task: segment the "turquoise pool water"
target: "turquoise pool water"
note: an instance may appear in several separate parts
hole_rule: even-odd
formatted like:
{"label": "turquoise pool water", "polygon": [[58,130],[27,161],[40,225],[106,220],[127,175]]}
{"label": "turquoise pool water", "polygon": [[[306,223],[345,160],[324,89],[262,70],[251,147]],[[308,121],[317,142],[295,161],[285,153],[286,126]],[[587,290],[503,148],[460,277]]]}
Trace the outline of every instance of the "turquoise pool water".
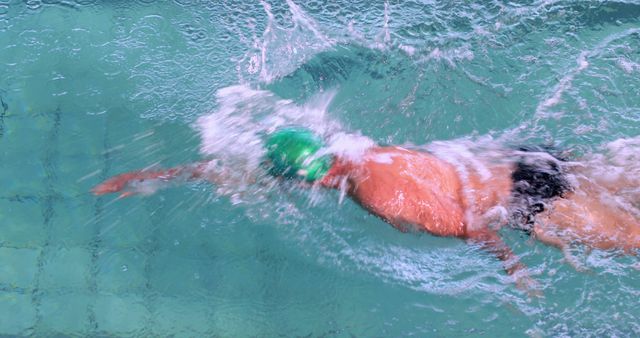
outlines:
{"label": "turquoise pool water", "polygon": [[[195,161],[211,153],[238,167],[256,160],[254,137],[278,123],[308,123],[318,130],[364,135],[379,143],[426,145],[437,140],[477,143],[492,139],[507,143],[550,142],[579,154],[597,153],[605,142],[637,136],[640,129],[640,3],[636,1],[409,1],[405,2],[237,1],[196,1],[0,0],[0,327],[0,335],[71,336],[373,337],[426,336],[636,336],[640,334],[640,287],[637,258],[575,248],[575,255],[590,272],[576,272],[558,251],[505,229],[502,235],[529,268],[545,293],[543,298],[531,298],[516,289],[495,258],[459,240],[398,232],[334,192],[313,192],[249,186],[215,187],[198,183],[166,189],[152,195],[122,199],[91,196],[90,187],[113,174],[151,166],[168,166]],[[201,145],[198,118],[205,116],[218,125],[213,143]]]}

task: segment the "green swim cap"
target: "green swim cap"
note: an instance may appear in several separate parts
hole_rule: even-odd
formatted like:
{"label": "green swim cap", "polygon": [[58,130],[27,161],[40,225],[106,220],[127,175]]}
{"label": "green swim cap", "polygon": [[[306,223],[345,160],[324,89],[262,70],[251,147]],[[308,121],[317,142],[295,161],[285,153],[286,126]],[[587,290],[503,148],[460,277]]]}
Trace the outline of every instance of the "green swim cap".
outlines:
{"label": "green swim cap", "polygon": [[327,155],[318,157],[313,156],[316,152],[324,146],[323,141],[309,130],[297,127],[291,127],[279,130],[269,136],[265,145],[267,152],[267,158],[271,161],[269,170],[271,175],[278,176],[282,176],[290,178],[302,178],[309,182],[312,182],[325,176],[331,166],[331,157]]}

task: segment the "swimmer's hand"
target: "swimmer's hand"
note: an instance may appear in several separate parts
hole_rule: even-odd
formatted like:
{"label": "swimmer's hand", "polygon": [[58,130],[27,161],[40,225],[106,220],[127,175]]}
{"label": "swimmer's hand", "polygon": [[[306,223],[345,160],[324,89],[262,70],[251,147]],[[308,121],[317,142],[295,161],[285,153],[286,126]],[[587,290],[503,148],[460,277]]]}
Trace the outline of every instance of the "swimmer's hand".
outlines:
{"label": "swimmer's hand", "polygon": [[140,184],[153,178],[149,173],[141,171],[142,172],[133,172],[121,174],[111,178],[99,184],[92,189],[92,193],[95,195],[102,195],[111,193],[122,192],[119,197],[122,198],[134,195],[140,192],[134,189],[136,184]]}
{"label": "swimmer's hand", "polygon": [[134,179],[137,173],[126,173],[111,178],[101,183],[96,186],[91,190],[94,195],[100,195],[122,191],[128,184],[130,180]]}
{"label": "swimmer's hand", "polygon": [[544,297],[540,283],[531,277],[528,270],[525,266],[520,263],[516,263],[522,266],[512,273],[509,274],[515,278],[515,283],[517,288],[522,291],[526,293],[529,297],[533,297],[540,298]]}

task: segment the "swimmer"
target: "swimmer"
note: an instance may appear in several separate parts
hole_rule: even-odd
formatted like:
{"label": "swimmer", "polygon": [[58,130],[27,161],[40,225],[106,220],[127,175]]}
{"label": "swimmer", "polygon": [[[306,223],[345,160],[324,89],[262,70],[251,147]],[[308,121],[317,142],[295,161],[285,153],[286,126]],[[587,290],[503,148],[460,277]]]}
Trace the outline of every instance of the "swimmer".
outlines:
{"label": "swimmer", "polygon": [[[275,131],[266,140],[265,170],[271,175],[284,179],[299,180],[303,186],[319,186],[343,191],[366,210],[402,231],[422,231],[433,235],[455,237],[476,243],[504,262],[505,272],[516,277],[518,284],[531,284],[524,267],[497,233],[503,225],[512,224],[538,240],[562,249],[569,259],[568,246],[579,243],[598,249],[620,249],[630,253],[640,247],[640,227],[638,215],[620,206],[603,202],[603,196],[615,195],[617,191],[631,185],[640,186],[640,179],[627,177],[599,182],[599,178],[584,165],[575,165],[543,148],[525,147],[504,152],[512,160],[487,166],[488,174],[469,169],[463,177],[454,165],[428,152],[412,150],[397,146],[371,146],[357,159],[323,152],[325,146],[321,138],[302,128],[292,127]],[[181,178],[185,180],[208,180],[215,184],[223,183],[226,175],[205,162],[163,170],[146,170],[121,174],[105,181],[91,190],[97,195],[120,192],[122,197],[145,192],[145,186]]]}

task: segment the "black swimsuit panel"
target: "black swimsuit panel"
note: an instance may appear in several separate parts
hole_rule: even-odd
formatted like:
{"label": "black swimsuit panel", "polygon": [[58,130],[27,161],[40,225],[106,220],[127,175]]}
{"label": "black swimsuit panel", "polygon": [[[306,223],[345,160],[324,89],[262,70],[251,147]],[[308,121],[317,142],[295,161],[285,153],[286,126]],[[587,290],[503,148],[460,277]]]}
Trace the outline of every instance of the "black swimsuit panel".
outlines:
{"label": "black swimsuit panel", "polygon": [[548,202],[557,197],[562,197],[565,192],[570,191],[571,187],[562,168],[562,162],[567,161],[560,156],[554,155],[552,148],[541,146],[528,146],[517,148],[522,153],[519,157],[514,171],[511,176],[513,183],[512,194],[513,214],[517,227],[531,235],[535,215],[544,211]]}

